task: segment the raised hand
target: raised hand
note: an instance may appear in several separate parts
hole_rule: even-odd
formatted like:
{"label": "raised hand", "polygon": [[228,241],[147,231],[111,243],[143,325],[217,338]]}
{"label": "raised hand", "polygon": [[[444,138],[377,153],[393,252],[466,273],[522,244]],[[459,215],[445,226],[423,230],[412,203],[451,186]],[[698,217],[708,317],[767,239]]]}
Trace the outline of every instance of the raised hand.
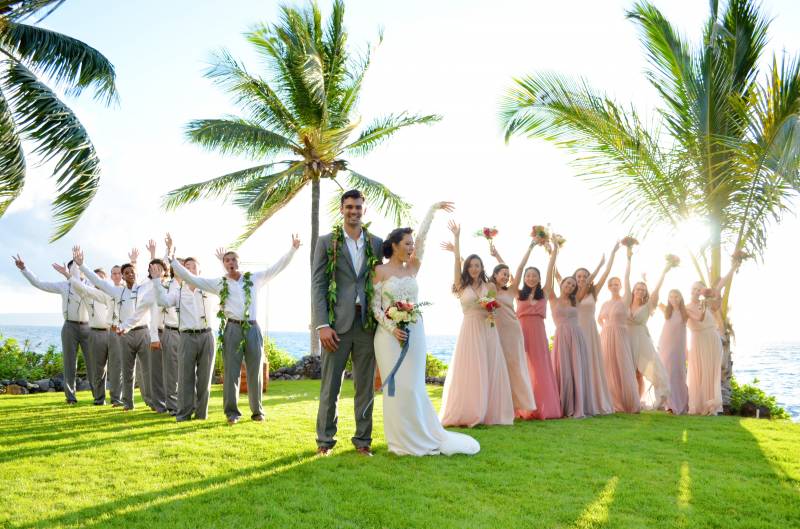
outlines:
{"label": "raised hand", "polygon": [[153,263],[149,265],[149,272],[150,278],[155,279],[159,279],[163,277],[164,271],[163,267],[157,263]]}
{"label": "raised hand", "polygon": [[24,270],[25,268],[25,264],[21,257],[20,258],[19,254],[16,256],[11,256],[14,261],[16,267],[20,270]]}
{"label": "raised hand", "polygon": [[66,266],[58,263],[52,263],[52,266],[54,270],[55,270],[66,278],[69,279],[69,273]]}
{"label": "raised hand", "polygon": [[460,225],[455,222],[455,221],[451,219],[448,223],[448,229],[453,233],[454,237],[458,238],[460,235]]}
{"label": "raised hand", "polygon": [[292,234],[292,246],[294,249],[298,249],[301,245],[301,241],[299,237],[299,234]]}
{"label": "raised hand", "polygon": [[440,245],[441,249],[451,252],[455,253],[455,246],[452,242],[448,241],[444,242],[443,241]]}
{"label": "raised hand", "polygon": [[499,259],[499,254],[496,248],[492,242],[490,240],[490,245],[489,243],[490,249],[490,254],[491,256],[497,258],[495,259]]}
{"label": "raised hand", "polygon": [[602,254],[601,260],[599,266],[598,264],[598,269],[603,266],[606,262],[606,255],[604,254]]}
{"label": "raised hand", "polygon": [[168,253],[170,252],[173,246],[173,241],[169,232],[167,232],[165,238],[165,245]]}
{"label": "raised hand", "polygon": [[455,209],[454,203],[452,202],[446,201],[442,201],[437,204],[437,208],[449,213],[452,213]]}
{"label": "raised hand", "polygon": [[620,241],[618,240],[615,244],[614,249],[613,247],[612,253],[616,253],[619,249],[621,245]]}
{"label": "raised hand", "polygon": [[147,244],[146,247],[150,254],[151,259],[155,259],[156,257],[156,244],[154,240],[150,239]]}
{"label": "raised hand", "polygon": [[79,245],[74,245],[72,251],[73,249],[73,260],[76,265],[82,266],[84,262],[84,255]]}
{"label": "raised hand", "polygon": [[220,247],[215,251],[215,255],[221,262],[223,261],[223,257],[226,252],[225,248],[224,247]]}
{"label": "raised hand", "polygon": [[130,264],[135,265],[137,261],[138,255],[139,257],[139,252],[137,248],[132,248],[131,252],[129,253],[128,254]]}

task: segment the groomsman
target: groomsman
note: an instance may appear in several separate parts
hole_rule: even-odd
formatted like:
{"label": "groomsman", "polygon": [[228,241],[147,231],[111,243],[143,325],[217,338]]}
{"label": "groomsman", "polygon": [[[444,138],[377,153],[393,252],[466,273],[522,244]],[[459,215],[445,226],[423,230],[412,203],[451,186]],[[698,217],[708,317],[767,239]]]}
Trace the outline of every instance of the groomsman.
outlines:
{"label": "groomsman", "polygon": [[[159,306],[158,310],[159,326],[159,337],[161,345],[160,351],[156,351],[160,357],[162,372],[162,383],[164,390],[164,400],[166,408],[170,415],[176,416],[178,408],[179,351],[181,335],[179,329],[179,320],[176,306]],[[172,248],[172,240],[167,233],[166,244],[166,252],[163,262],[165,266],[162,277],[158,283],[169,291],[176,290],[180,287],[180,280],[174,277],[174,273],[169,266]],[[155,255],[155,243],[151,241],[152,246],[151,255]]]}
{"label": "groomsman", "polygon": [[[80,345],[87,369],[89,379],[92,380],[91,373],[91,364],[89,340],[88,308],[82,297],[71,285],[69,281],[47,282],[39,280],[26,266],[21,257],[18,255],[12,258],[16,266],[27,280],[35,287],[46,292],[58,294],[62,297],[62,312],[64,319],[61,332],[63,361],[64,365],[64,391],[67,404],[76,404],[77,400],[75,392],[77,365],[77,350]],[[71,260],[66,268],[73,264]],[[54,265],[58,271],[60,266]]]}
{"label": "groomsman", "polygon": [[[206,293],[191,285],[174,282],[167,290],[159,280],[153,280],[153,284],[159,306],[175,308],[178,315],[178,325],[180,330],[178,392],[178,411],[176,415],[177,422],[190,420],[193,414],[196,419],[206,419],[207,415],[211,381],[214,367],[215,352],[213,332],[210,327],[214,312],[212,305]],[[199,273],[197,259],[188,256],[181,264],[194,276]]]}
{"label": "groomsman", "polygon": [[[116,333],[116,328],[119,323],[118,314],[118,307],[115,301],[111,298],[110,307],[110,319],[108,373],[107,375],[109,382],[109,390],[112,406],[117,407],[122,406],[121,394],[122,388],[122,370],[121,347],[119,337]],[[115,264],[111,269],[111,277],[112,283],[116,286],[121,286],[122,280],[121,267]]]}
{"label": "groomsman", "polygon": [[[240,367],[244,356],[246,367],[249,402],[253,421],[264,421],[262,401],[263,376],[262,372],[263,356],[263,338],[257,322],[258,293],[265,284],[283,270],[290,262],[300,244],[300,239],[293,235],[291,250],[276,263],[263,271],[249,274],[253,286],[247,287],[245,283],[245,274],[239,273],[239,256],[234,252],[224,252],[223,257],[223,265],[226,271],[226,276],[215,278],[204,278],[192,274],[174,258],[171,264],[176,273],[186,284],[219,296],[225,284],[228,292],[228,298],[221,301],[227,322],[223,337],[223,358],[225,367],[224,376],[223,398],[224,412],[230,425],[236,424],[241,416],[238,406]],[[246,336],[242,336],[245,317],[250,326]],[[246,288],[249,288],[250,304],[246,306]],[[245,342],[244,352],[239,348],[243,338]]]}
{"label": "groomsman", "polygon": [[136,270],[129,262],[121,266],[123,283],[120,287],[100,278],[85,265],[83,254],[79,247],[74,247],[74,262],[79,265],[80,269],[93,285],[113,298],[119,307],[119,318],[121,322],[116,333],[121,335],[123,378],[122,400],[125,412],[134,409],[134,400],[133,395],[135,379],[134,374],[137,361],[149,354],[150,344],[158,342],[157,328],[150,326],[154,297],[149,284],[136,284]]}
{"label": "groomsman", "polygon": [[[152,302],[151,309],[151,321],[150,326],[155,329],[157,340],[151,344],[148,359],[151,405],[151,409],[159,413],[167,413],[163,360],[163,348],[162,337],[164,329],[164,315],[155,301],[154,292],[152,297],[147,299]],[[153,279],[153,274],[157,269],[159,274],[158,279],[164,281],[165,262],[155,257],[156,251],[156,243],[151,239],[147,245],[151,258],[150,265],[158,264],[160,268],[154,269],[151,265],[148,271],[148,279]],[[149,280],[146,284],[150,288],[151,284]]]}

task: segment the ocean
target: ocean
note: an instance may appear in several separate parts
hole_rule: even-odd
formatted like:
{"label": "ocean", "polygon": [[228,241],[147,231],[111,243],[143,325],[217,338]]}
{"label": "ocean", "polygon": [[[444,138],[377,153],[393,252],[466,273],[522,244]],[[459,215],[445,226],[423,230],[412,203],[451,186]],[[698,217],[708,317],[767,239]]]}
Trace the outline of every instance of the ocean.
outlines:
{"label": "ocean", "polygon": [[[758,386],[768,394],[775,396],[778,403],[785,408],[795,421],[800,421],[800,342],[775,342],[761,345],[753,354],[737,355],[734,347],[734,374],[740,382],[751,383],[754,379],[758,379]],[[14,338],[21,343],[28,341],[30,350],[43,351],[51,344],[55,344],[60,350],[60,327],[45,326],[0,325],[0,335]],[[296,358],[307,354],[309,339],[308,332],[270,332],[268,336],[280,347]],[[427,335],[428,352],[446,363],[450,360],[456,339],[456,335]]]}

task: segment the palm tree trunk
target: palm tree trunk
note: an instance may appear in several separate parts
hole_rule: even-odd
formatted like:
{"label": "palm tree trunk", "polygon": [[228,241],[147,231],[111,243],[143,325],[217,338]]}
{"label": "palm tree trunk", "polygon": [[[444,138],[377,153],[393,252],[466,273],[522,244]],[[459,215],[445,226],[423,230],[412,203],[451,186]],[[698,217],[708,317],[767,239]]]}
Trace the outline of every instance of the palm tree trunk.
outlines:
{"label": "palm tree trunk", "polygon": [[[320,178],[315,176],[312,180],[312,186],[311,230],[310,249],[310,267],[313,267],[313,261],[316,247],[319,235],[319,213],[320,191]],[[313,356],[320,356],[320,349],[319,336],[315,326],[313,317],[314,311],[313,297],[312,296],[309,330],[310,337],[309,354]]]}
{"label": "palm tree trunk", "polygon": [[[724,302],[720,309],[721,313],[722,327],[719,331],[723,350],[723,355],[721,367],[721,391],[723,407],[727,408],[730,404],[731,396],[732,358],[730,343],[731,339],[727,317],[727,308]],[[709,287],[715,287],[721,276],[721,223],[719,215],[711,214],[711,264],[709,272]]]}

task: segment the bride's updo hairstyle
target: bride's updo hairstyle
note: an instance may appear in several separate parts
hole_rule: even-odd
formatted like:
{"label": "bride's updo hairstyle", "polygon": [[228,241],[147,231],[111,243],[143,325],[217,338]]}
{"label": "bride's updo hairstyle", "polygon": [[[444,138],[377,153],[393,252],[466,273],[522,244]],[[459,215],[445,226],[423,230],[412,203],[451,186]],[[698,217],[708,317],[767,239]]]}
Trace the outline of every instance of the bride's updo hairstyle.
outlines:
{"label": "bride's updo hairstyle", "polygon": [[393,256],[393,244],[400,244],[406,235],[411,235],[414,231],[408,227],[403,228],[397,228],[392,231],[383,242],[382,249],[384,258],[389,259]]}

